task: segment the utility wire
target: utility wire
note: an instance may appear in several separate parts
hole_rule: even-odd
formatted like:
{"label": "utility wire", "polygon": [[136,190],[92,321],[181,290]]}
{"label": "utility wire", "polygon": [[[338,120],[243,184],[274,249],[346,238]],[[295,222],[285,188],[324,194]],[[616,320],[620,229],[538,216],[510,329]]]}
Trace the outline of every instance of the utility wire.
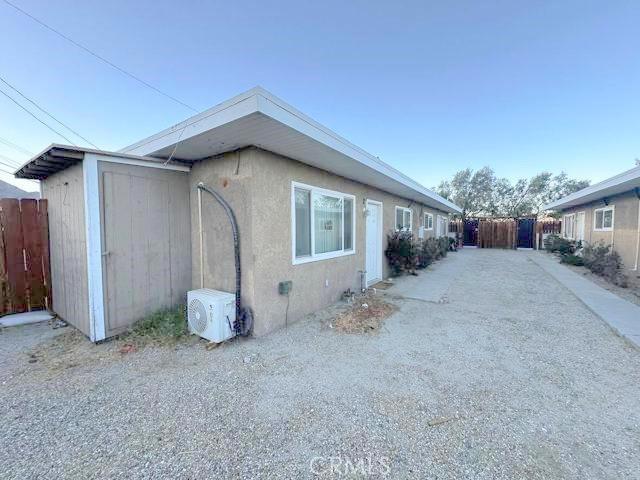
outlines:
{"label": "utility wire", "polygon": [[94,147],[94,148],[99,149],[95,144],[84,137],[50,113],[39,105],[33,100],[28,97],[18,89],[14,86],[9,83],[0,75],[0,81],[6,85],[17,93],[23,98],[29,102],[42,112],[51,118],[59,124],[80,138]]}
{"label": "utility wire", "polygon": [[133,74],[127,71],[81,44],[35,17],[11,2],[7,0],[2,0],[2,1],[16,10],[67,41],[115,69],[145,86],[183,106],[197,113],[198,111],[191,106],[164,92],[145,81]]}
{"label": "utility wire", "polygon": [[17,170],[18,168],[18,166],[13,165],[0,161],[0,165],[6,166],[7,167],[12,168]]}
{"label": "utility wire", "polygon": [[0,143],[1,143],[29,156],[33,156],[34,154],[28,150],[8,140],[1,137],[0,138]]}
{"label": "utility wire", "polygon": [[76,144],[64,135],[56,130],[45,122],[39,118],[16,100],[1,89],[0,88],[0,93],[4,95],[19,107],[31,116],[50,130],[66,140],[66,141],[75,146],[77,146]]}
{"label": "utility wire", "polygon": [[[11,158],[4,155],[0,154],[0,158],[7,161],[11,163],[15,163],[16,169],[19,165],[19,162],[16,161]],[[10,165],[13,166],[15,165]]]}

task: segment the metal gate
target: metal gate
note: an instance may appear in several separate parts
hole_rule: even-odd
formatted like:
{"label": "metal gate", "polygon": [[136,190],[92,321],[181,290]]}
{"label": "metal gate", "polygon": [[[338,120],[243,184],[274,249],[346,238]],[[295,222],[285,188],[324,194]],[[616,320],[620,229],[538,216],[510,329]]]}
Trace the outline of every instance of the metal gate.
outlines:
{"label": "metal gate", "polygon": [[518,224],[517,248],[534,248],[535,228],[536,220],[532,218],[521,218],[517,220]]}

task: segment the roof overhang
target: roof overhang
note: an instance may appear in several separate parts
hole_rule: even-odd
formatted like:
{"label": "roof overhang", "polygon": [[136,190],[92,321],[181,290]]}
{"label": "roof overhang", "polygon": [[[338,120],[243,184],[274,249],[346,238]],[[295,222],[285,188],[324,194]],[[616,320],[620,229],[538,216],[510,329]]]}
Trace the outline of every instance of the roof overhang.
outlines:
{"label": "roof overhang", "polygon": [[42,180],[53,174],[65,169],[83,160],[86,154],[94,154],[111,159],[120,159],[124,161],[137,162],[142,165],[145,164],[162,164],[164,160],[153,157],[146,157],[115,152],[111,152],[100,150],[81,147],[57,144],[52,144],[17,169],[14,174],[16,178]]}
{"label": "roof overhang", "polygon": [[373,186],[387,192],[451,213],[461,213],[460,208],[377,158],[351,143],[263,89],[257,87],[121,150],[120,153],[192,162],[249,146],[255,146],[356,181]]}
{"label": "roof overhang", "polygon": [[560,210],[569,208],[580,205],[589,203],[633,190],[640,187],[640,167],[637,167],[571,194],[548,204],[543,207],[544,210]]}

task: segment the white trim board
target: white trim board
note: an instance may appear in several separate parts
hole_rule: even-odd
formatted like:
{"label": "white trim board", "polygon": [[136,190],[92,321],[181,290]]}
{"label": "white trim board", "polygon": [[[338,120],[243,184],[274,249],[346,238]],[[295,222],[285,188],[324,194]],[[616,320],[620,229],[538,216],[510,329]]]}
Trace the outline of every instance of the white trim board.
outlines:
{"label": "white trim board", "polygon": [[[386,185],[386,191],[449,212],[461,212],[460,208],[379,159],[363,150],[260,87],[256,87],[206,111],[122,149],[120,153],[140,155],[168,156],[173,146],[179,143],[184,151],[190,145],[199,145],[198,157],[185,156],[184,159],[197,160],[245,146],[254,145],[369,185]],[[249,118],[263,120],[242,135],[238,142],[229,144],[225,141],[208,145],[205,137],[223,129],[228,136],[236,128],[241,130],[242,120]],[[265,137],[260,134],[284,129],[291,134],[290,140],[299,146],[295,148],[284,144],[277,148],[262,145]],[[318,145],[328,148],[332,158],[312,158],[312,150]],[[301,151],[303,145],[310,150]]]}
{"label": "white trim board", "polygon": [[89,316],[90,338],[93,342],[104,340],[106,336],[104,301],[102,247],[102,237],[100,207],[100,195],[98,169],[98,161],[102,159],[98,154],[85,154],[82,166],[84,187],[86,243]]}

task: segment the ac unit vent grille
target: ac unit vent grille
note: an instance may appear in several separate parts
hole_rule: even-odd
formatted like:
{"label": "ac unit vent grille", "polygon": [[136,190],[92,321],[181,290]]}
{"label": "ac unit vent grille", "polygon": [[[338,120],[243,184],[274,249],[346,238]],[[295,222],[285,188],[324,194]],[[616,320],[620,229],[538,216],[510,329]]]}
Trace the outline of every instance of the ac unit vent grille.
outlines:
{"label": "ac unit vent grille", "polygon": [[188,310],[188,320],[189,324],[194,332],[200,333],[204,332],[207,328],[207,313],[205,308],[202,302],[198,299],[194,299],[189,303]]}

